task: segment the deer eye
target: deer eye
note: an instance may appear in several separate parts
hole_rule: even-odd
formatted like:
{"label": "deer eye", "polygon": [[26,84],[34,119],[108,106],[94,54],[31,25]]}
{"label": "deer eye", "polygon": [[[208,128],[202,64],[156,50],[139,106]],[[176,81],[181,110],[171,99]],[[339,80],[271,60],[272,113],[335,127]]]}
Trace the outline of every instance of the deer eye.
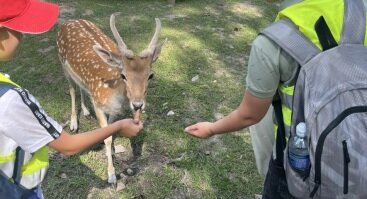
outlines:
{"label": "deer eye", "polygon": [[148,80],[151,80],[154,76],[153,72],[152,74],[149,75]]}
{"label": "deer eye", "polygon": [[125,75],[123,74],[121,74],[121,78],[125,81],[127,80]]}

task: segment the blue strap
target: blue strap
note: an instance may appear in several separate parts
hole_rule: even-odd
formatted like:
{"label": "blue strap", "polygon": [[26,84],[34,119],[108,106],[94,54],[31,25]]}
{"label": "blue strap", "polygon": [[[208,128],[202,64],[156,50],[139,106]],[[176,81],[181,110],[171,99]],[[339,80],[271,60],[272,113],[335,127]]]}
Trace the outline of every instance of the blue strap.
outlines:
{"label": "blue strap", "polygon": [[15,87],[14,85],[2,82],[0,82],[0,97],[4,94],[10,89],[14,88]]}

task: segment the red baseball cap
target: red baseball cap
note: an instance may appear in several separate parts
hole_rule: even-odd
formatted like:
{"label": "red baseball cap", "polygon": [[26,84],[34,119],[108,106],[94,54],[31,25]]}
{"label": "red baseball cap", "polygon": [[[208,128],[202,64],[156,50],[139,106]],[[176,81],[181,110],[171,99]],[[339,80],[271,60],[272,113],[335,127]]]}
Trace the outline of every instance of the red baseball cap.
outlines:
{"label": "red baseball cap", "polygon": [[7,28],[20,32],[24,33],[35,34],[46,32],[52,28],[56,21],[59,13],[59,9],[58,5],[52,3],[42,2],[38,0],[0,0],[0,24]]}

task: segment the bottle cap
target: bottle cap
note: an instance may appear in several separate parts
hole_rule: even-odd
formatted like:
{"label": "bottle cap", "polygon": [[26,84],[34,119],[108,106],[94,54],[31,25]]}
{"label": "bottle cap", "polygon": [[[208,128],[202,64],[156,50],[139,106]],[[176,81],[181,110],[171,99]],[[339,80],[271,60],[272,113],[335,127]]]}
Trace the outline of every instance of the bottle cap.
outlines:
{"label": "bottle cap", "polygon": [[304,136],[305,138],[306,132],[306,126],[304,122],[299,123],[296,127],[296,135],[303,138]]}

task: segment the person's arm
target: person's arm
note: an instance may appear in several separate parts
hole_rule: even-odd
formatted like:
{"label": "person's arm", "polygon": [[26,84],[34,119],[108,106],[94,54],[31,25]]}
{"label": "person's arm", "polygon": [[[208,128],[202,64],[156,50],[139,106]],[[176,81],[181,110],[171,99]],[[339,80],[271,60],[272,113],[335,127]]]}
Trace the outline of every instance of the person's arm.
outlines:
{"label": "person's arm", "polygon": [[100,142],[113,134],[118,133],[122,136],[127,137],[131,137],[136,136],[143,127],[142,123],[140,122],[133,121],[133,119],[123,119],[125,120],[120,120],[113,123],[103,128],[101,128],[91,131],[72,135],[63,130],[59,137],[47,144],[52,148],[66,155],[73,155],[82,151],[90,147],[95,144]]}
{"label": "person's arm", "polygon": [[209,122],[203,122],[195,124],[185,128],[185,131],[191,135],[200,138],[207,138],[213,135],[218,134],[233,132],[245,128],[249,126],[257,123],[263,118],[272,102],[272,98],[258,98],[253,95],[248,91],[246,91],[242,101],[238,108],[233,111],[225,117],[213,123]]}

